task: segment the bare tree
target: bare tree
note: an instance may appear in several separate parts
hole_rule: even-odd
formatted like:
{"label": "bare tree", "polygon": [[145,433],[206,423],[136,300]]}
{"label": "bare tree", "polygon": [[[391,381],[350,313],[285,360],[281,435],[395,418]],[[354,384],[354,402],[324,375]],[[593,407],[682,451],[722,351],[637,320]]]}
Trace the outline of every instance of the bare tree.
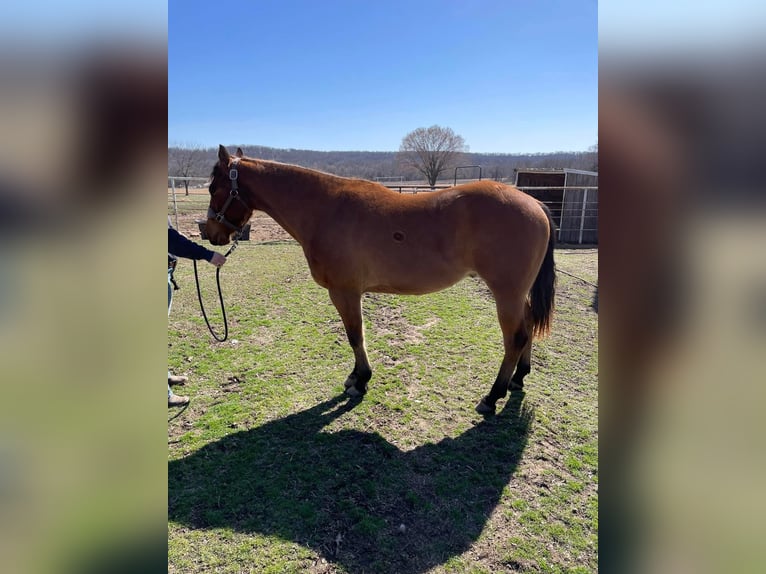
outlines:
{"label": "bare tree", "polygon": [[592,155],[592,163],[590,169],[597,172],[598,170],[598,142],[588,148],[588,152]]}
{"label": "bare tree", "polygon": [[458,135],[450,128],[434,125],[428,128],[419,128],[411,132],[404,137],[399,149],[398,160],[401,166],[414,168],[425,176],[429,184],[433,188],[440,174],[456,164],[461,160],[463,154],[469,150],[462,136]]}
{"label": "bare tree", "polygon": [[[187,178],[195,175],[199,175],[204,154],[201,146],[197,144],[183,144],[168,150],[171,175],[175,175]],[[184,178],[185,196],[189,196],[189,180]]]}
{"label": "bare tree", "polygon": [[489,177],[495,181],[501,181],[505,178],[503,167],[496,165],[490,168],[489,173]]}

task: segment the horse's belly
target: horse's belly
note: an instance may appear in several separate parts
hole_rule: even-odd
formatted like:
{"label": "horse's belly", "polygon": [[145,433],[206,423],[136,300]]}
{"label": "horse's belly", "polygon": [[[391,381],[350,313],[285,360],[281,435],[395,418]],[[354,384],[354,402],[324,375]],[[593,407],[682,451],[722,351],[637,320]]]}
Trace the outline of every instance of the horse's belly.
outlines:
{"label": "horse's belly", "polygon": [[444,261],[431,264],[424,262],[414,263],[410,265],[376,265],[368,277],[368,285],[366,290],[376,292],[416,295],[430,293],[445,289],[453,285],[471,273],[473,271],[460,265],[446,265]]}

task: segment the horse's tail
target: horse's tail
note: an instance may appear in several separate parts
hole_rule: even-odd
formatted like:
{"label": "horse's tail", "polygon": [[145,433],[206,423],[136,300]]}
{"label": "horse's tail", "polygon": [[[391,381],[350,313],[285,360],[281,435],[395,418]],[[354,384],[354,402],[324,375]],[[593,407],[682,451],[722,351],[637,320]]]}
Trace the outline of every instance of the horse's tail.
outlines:
{"label": "horse's tail", "polygon": [[549,209],[541,202],[541,206],[544,210],[548,219],[550,234],[546,253],[540,269],[530,292],[530,302],[532,318],[532,332],[534,336],[546,336],[550,330],[554,309],[554,302],[556,282],[556,274],[554,258],[555,236],[555,225]]}

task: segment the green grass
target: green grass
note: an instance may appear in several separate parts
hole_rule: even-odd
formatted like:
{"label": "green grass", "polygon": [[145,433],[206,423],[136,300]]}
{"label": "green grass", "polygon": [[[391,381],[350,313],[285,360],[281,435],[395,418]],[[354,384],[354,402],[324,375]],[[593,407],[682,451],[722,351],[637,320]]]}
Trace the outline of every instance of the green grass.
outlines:
{"label": "green grass", "polygon": [[[174,572],[320,572],[373,573],[595,572],[597,568],[597,315],[593,308],[594,287],[561,273],[553,335],[535,345],[532,372],[526,379],[526,393],[513,394],[494,417],[482,418],[472,408],[491,387],[503,350],[493,302],[481,280],[468,279],[446,291],[418,298],[370,294],[364,300],[367,346],[373,368],[368,394],[361,400],[347,400],[341,390],[354,361],[339,318],[326,293],[311,280],[300,246],[289,243],[252,245],[244,242],[220,273],[230,319],[230,340],[216,344],[207,332],[198,309],[190,261],[182,261],[176,275],[180,286],[169,321],[169,364],[174,373],[190,375],[191,407],[169,424],[169,571]],[[597,283],[597,251],[557,251],[558,266],[590,282]],[[215,323],[214,270],[205,263],[200,269],[208,307]]]}

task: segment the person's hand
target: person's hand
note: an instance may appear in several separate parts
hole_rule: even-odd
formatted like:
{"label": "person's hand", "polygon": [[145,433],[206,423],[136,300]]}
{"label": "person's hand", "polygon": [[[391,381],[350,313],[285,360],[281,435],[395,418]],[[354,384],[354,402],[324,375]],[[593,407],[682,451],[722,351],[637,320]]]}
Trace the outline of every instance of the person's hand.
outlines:
{"label": "person's hand", "polygon": [[217,267],[221,267],[227,260],[225,256],[217,252],[216,251],[210,261],[211,264]]}

